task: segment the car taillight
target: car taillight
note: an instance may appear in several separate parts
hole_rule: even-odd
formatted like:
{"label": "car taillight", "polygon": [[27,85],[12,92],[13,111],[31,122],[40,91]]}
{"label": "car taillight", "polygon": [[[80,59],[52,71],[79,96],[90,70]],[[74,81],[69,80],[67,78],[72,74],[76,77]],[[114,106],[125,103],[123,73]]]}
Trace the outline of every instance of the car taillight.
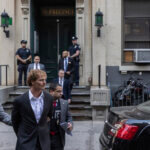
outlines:
{"label": "car taillight", "polygon": [[140,128],[137,126],[127,124],[123,124],[122,127],[120,127],[117,131],[115,136],[118,138],[127,140],[131,140],[134,136],[138,130]]}
{"label": "car taillight", "polygon": [[123,120],[114,124],[114,128],[110,128],[112,129],[108,132],[109,135],[114,136],[115,136],[116,132],[119,128],[121,128],[125,121],[126,120]]}

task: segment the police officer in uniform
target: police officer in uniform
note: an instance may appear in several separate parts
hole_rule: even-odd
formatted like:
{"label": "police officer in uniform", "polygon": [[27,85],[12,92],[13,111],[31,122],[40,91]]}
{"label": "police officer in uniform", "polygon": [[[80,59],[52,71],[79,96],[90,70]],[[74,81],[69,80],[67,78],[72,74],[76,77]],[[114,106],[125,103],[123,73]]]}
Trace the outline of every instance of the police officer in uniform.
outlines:
{"label": "police officer in uniform", "polygon": [[79,39],[75,36],[73,36],[72,39],[72,44],[69,48],[69,56],[74,60],[75,64],[75,73],[74,78],[75,82],[74,80],[76,86],[79,86],[79,64],[80,58],[79,60],[80,51],[80,47],[78,43],[77,45],[77,39]]}
{"label": "police officer in uniform", "polygon": [[27,71],[28,65],[31,61],[31,57],[32,58],[30,49],[26,48],[27,41],[26,40],[22,40],[21,43],[21,48],[18,49],[16,53],[17,62],[18,66],[19,77],[18,78],[18,85],[21,86],[22,86],[22,75],[24,72],[24,85],[26,86]]}

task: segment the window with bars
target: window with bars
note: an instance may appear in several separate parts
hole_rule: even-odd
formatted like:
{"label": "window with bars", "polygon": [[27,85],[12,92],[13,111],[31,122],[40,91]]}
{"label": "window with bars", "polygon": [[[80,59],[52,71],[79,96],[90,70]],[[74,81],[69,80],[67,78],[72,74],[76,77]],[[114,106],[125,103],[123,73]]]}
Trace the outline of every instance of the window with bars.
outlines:
{"label": "window with bars", "polygon": [[150,49],[150,0],[124,0],[124,62],[133,62],[133,49]]}

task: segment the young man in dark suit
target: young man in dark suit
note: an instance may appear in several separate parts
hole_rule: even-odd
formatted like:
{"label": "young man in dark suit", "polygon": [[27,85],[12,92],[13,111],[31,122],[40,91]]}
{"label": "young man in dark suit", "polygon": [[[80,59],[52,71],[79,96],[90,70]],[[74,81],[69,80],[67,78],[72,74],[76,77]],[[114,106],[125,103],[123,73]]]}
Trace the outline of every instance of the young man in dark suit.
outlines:
{"label": "young man in dark suit", "polygon": [[31,70],[28,76],[27,82],[30,87],[29,91],[19,97],[17,97],[14,101],[14,107],[12,111],[12,122],[14,130],[17,136],[17,139],[16,150],[50,150],[50,142],[49,129],[47,121],[48,116],[51,119],[53,108],[53,100],[52,96],[48,93],[44,91],[46,83],[46,79],[47,77],[45,72],[41,70]]}
{"label": "young man in dark suit", "polygon": [[62,57],[59,61],[59,71],[60,69],[64,70],[65,74],[65,78],[70,80],[71,88],[72,91],[73,81],[73,77],[75,66],[74,60],[70,57],[68,57],[68,51],[64,50],[62,54]]}
{"label": "young man in dark suit", "polygon": [[53,83],[51,83],[50,86],[49,90],[51,95],[52,95],[54,99],[53,104],[53,113],[52,118],[50,122],[50,128],[51,146],[51,150],[64,150],[65,142],[65,131],[62,127],[61,125],[65,123],[67,128],[67,131],[71,132],[73,128],[73,126],[72,117],[70,113],[69,114],[68,102],[62,99],[61,100],[62,93],[62,89],[61,85]]}
{"label": "young man in dark suit", "polygon": [[61,85],[62,87],[63,94],[62,97],[63,99],[68,100],[68,103],[72,102],[71,101],[71,95],[70,84],[70,80],[65,78],[64,77],[64,70],[59,70],[58,74],[58,78],[54,79],[54,81],[53,82]]}

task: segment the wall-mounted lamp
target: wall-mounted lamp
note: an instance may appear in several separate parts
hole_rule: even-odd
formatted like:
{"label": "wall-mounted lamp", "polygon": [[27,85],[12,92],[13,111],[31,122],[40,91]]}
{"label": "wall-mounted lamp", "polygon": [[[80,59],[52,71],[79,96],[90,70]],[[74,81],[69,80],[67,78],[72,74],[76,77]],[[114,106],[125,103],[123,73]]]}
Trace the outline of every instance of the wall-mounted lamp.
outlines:
{"label": "wall-mounted lamp", "polygon": [[95,17],[95,26],[97,26],[98,27],[97,32],[97,37],[100,37],[101,33],[100,34],[100,29],[103,25],[103,14],[100,10],[100,9],[96,12]]}
{"label": "wall-mounted lamp", "polygon": [[6,35],[7,39],[9,36],[9,31],[5,29],[9,27],[9,25],[12,25],[12,18],[10,17],[9,16],[5,11],[4,9],[4,11],[1,15],[1,27],[3,27],[3,30]]}

